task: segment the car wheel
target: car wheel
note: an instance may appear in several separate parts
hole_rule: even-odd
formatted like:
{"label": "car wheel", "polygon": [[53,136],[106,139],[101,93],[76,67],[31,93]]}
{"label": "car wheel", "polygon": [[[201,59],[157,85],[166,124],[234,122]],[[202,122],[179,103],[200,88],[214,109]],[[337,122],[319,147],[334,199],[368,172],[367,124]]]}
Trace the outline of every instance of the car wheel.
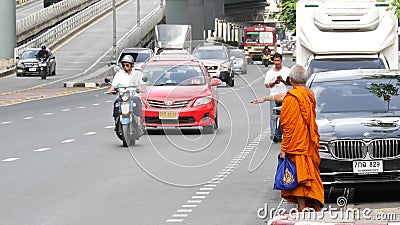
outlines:
{"label": "car wheel", "polygon": [[213,125],[205,126],[204,125],[202,133],[206,134],[210,134],[214,133],[214,123]]}
{"label": "car wheel", "polygon": [[55,64],[52,72],[53,77],[55,74],[56,76],[56,66]]}
{"label": "car wheel", "polygon": [[214,123],[214,129],[218,129],[218,113],[217,111],[215,116]]}
{"label": "car wheel", "polygon": [[227,86],[234,87],[234,79],[231,77],[228,82],[227,84],[229,85]]}
{"label": "car wheel", "polygon": [[245,70],[244,71],[243,69],[242,74],[247,74],[247,69]]}

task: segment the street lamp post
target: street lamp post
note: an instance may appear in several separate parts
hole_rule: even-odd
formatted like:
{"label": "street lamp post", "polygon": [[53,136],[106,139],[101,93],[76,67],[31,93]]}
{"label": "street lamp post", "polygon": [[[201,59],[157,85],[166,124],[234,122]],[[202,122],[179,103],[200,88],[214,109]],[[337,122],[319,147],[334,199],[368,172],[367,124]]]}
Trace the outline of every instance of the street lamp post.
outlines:
{"label": "street lamp post", "polygon": [[115,63],[116,63],[117,46],[116,28],[116,0],[114,0],[112,1],[113,15],[113,51],[112,62]]}
{"label": "street lamp post", "polygon": [[140,26],[140,0],[137,0],[137,26]]}

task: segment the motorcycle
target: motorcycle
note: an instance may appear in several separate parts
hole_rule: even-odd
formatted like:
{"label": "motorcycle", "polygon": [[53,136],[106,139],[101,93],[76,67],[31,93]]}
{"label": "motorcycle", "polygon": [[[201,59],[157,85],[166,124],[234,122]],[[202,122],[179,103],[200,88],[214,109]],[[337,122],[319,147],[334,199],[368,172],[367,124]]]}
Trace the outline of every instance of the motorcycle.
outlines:
{"label": "motorcycle", "polygon": [[46,79],[48,71],[47,64],[47,59],[45,58],[39,58],[38,61],[39,73],[39,77],[40,75],[41,79]]}
{"label": "motorcycle", "polygon": [[[123,147],[133,146],[143,133],[142,122],[141,123],[140,127],[137,120],[141,118],[134,114],[136,107],[141,107],[141,105],[138,106],[135,102],[133,98],[135,96],[139,96],[140,92],[140,88],[137,86],[119,86],[114,88],[116,89],[110,94],[118,95],[118,99],[114,107],[118,107],[118,114],[115,118],[115,131],[117,136],[123,143]],[[105,82],[110,84],[110,80],[106,78]]]}
{"label": "motorcycle", "polygon": [[268,66],[271,60],[271,54],[269,53],[263,53],[263,56],[262,61],[265,67],[269,67]]}

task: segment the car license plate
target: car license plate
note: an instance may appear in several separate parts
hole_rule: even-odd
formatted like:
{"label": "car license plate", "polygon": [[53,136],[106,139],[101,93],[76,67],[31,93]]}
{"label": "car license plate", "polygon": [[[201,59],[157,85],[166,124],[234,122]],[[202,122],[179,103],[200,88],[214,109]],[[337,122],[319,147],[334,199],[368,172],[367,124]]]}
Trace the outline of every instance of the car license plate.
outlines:
{"label": "car license plate", "polygon": [[363,174],[372,174],[376,173],[383,172],[383,161],[381,160],[371,160],[367,161],[353,161],[353,171],[354,173]]}
{"label": "car license plate", "polygon": [[178,119],[178,112],[176,111],[160,111],[159,114],[159,119]]}
{"label": "car license plate", "polygon": [[37,68],[33,67],[31,67],[28,69],[31,73],[32,72],[36,71]]}

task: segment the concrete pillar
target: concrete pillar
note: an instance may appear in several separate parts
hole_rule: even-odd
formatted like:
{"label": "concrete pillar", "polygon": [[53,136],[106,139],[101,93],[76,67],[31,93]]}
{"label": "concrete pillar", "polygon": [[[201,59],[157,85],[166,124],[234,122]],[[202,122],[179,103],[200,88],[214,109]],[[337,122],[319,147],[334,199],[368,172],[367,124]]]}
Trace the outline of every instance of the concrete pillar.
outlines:
{"label": "concrete pillar", "polygon": [[224,0],[215,0],[215,17],[216,17],[219,18],[217,17],[222,18],[224,15]]}
{"label": "concrete pillar", "polygon": [[6,1],[2,1],[2,4],[0,8],[0,38],[1,42],[0,47],[0,58],[14,58],[14,49],[16,46],[16,39],[17,41],[16,32],[16,0],[8,0]]}
{"label": "concrete pillar", "polygon": [[190,23],[192,27],[192,39],[195,40],[204,40],[204,32],[205,28],[204,23],[205,19],[204,18],[204,0],[188,0],[189,25]]}
{"label": "concrete pillar", "polygon": [[166,19],[166,24],[189,24],[188,13],[188,0],[166,0],[166,9],[165,13]]}
{"label": "concrete pillar", "polygon": [[204,0],[204,8],[203,6],[204,14],[204,26],[206,30],[215,30],[215,0]]}

